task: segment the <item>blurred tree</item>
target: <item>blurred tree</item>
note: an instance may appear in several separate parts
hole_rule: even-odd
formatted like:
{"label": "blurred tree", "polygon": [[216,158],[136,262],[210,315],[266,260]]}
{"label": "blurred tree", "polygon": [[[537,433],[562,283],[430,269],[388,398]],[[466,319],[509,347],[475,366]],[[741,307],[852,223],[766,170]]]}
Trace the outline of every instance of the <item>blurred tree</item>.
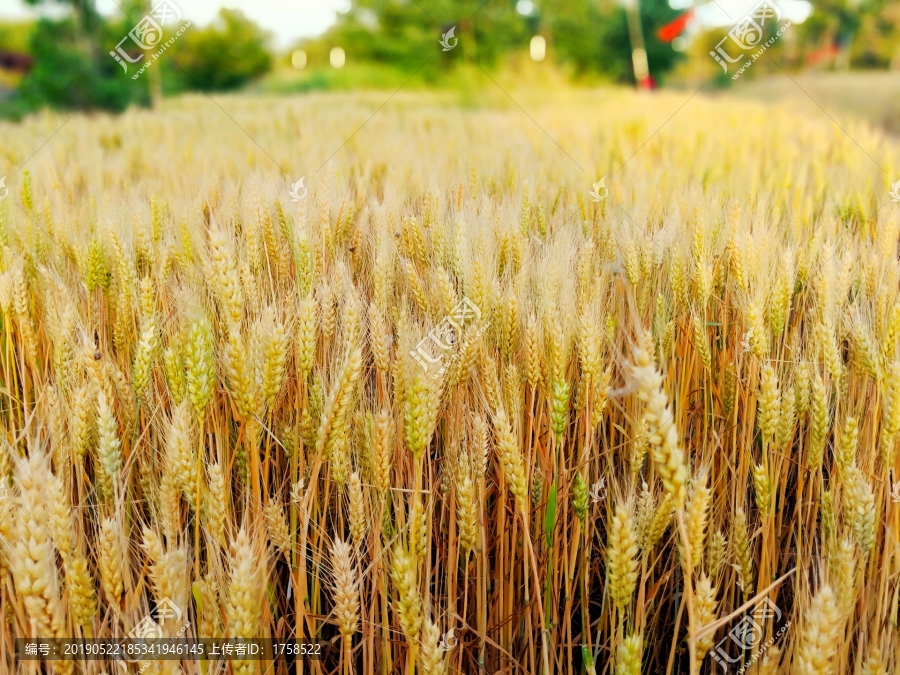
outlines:
{"label": "blurred tree", "polygon": [[[116,44],[131,27],[131,21],[126,27],[106,22],[96,9],[94,0],[57,0],[56,4],[67,5],[72,8],[72,14],[59,20],[43,19],[36,22],[31,32],[28,50],[34,60],[33,68],[21,81],[15,97],[5,104],[2,112],[7,115],[18,116],[44,106],[73,109],[101,109],[121,111],[133,102],[144,103],[148,101],[146,83],[132,81],[124,76],[116,62],[107,55],[106,44]],[[125,7],[134,8],[142,0],[130,0]],[[24,0],[29,5],[41,5],[44,0]]]}
{"label": "blurred tree", "polygon": [[554,6],[552,12],[546,19],[553,37],[553,44],[562,62],[572,65],[577,75],[584,75],[590,72],[599,72],[621,81],[631,78],[631,61],[625,9],[618,9],[610,2],[587,2],[583,0],[560,0]]}
{"label": "blurred tree", "polygon": [[205,28],[186,31],[167,51],[171,58],[164,62],[166,73],[165,88],[169,91],[196,89],[205,90],[228,90],[237,88],[267,72],[272,66],[272,57],[266,46],[270,36],[237,10],[222,8],[215,22]]}
{"label": "blurred tree", "polygon": [[[163,85],[166,91],[233,89],[268,71],[273,59],[267,49],[268,35],[238,11],[222,9],[216,22],[205,28],[186,31],[173,43],[157,66],[148,69],[144,77],[132,81],[133,67],[126,71],[108,54],[149,10],[155,0],[127,0],[123,6],[124,15],[119,21],[106,21],[96,11],[94,0],[57,0],[72,7],[72,14],[60,20],[41,19],[33,26],[28,50],[34,60],[34,67],[21,81],[15,96],[3,104],[0,114],[17,117],[44,106],[121,111],[131,104],[147,105],[151,100],[150,92],[159,100]],[[167,73],[165,82],[159,83],[164,69]],[[43,0],[25,0],[30,4],[39,4]],[[164,33],[171,34],[171,28],[167,26]]]}
{"label": "blurred tree", "polygon": [[32,33],[29,50],[34,60],[33,68],[21,81],[15,98],[7,106],[7,111],[19,114],[45,106],[72,109],[101,109],[121,111],[133,102],[146,103],[148,99],[146,84],[126,78],[113,59],[97,57],[98,45],[102,42],[116,43],[120,38],[115,36],[122,31],[111,32],[111,28],[102,22],[92,27],[96,37],[89,40],[71,17],[58,21],[43,19],[38,21]]}
{"label": "blurred tree", "polygon": [[[307,42],[304,46],[313,55],[334,45],[344,48],[350,61],[370,61],[399,67],[409,72],[416,70],[432,54],[440,35],[455,25],[460,47],[429,61],[422,71],[425,80],[432,80],[469,55],[481,64],[494,65],[503,55],[513,51],[526,51],[532,36],[539,33],[548,38],[562,61],[571,64],[577,74],[600,73],[619,81],[633,81],[631,50],[625,9],[610,0],[535,0],[520,7],[530,11],[524,16],[516,11],[516,0],[432,0],[431,0],[354,0],[351,10],[340,16],[337,25],[320,38]],[[641,0],[640,12],[651,74],[658,80],[673,67],[681,55],[655,37],[656,30],[679,14],[664,0]]]}
{"label": "blurred tree", "polygon": [[801,38],[811,46],[822,48],[832,46],[839,50],[835,64],[838,68],[845,69],[850,67],[854,43],[864,22],[880,13],[887,3],[883,0],[817,0],[812,13],[806,21],[799,26]]}
{"label": "blurred tree", "polygon": [[[98,31],[102,29],[103,21],[96,9],[95,0],[53,0],[54,4],[59,4],[68,5],[72,7],[76,23],[76,29],[81,36],[88,39],[89,43],[91,37],[95,37]],[[24,0],[26,4],[34,6],[42,4],[51,4],[49,0]]]}
{"label": "blurred tree", "polygon": [[[617,81],[634,82],[630,39],[625,8],[611,0],[558,0],[552,4],[553,13],[549,20],[555,46],[563,60],[574,65],[577,73],[584,74],[592,71],[607,75]],[[670,7],[667,0],[640,0],[639,10],[650,74],[659,83],[683,56],[673,50],[671,44],[660,42],[657,37],[657,30],[675,18],[680,13]]]}
{"label": "blurred tree", "polygon": [[[371,62],[390,65],[411,73],[420,69],[420,76],[427,81],[435,81],[452,70],[453,66],[472,58],[480,64],[494,64],[500,55],[512,49],[526,49],[531,34],[525,20],[516,13],[511,0],[485,3],[481,0],[418,0],[403,2],[396,0],[357,0],[349,12],[340,15],[337,25],[324,35],[308,44],[312,54],[338,45],[346,51],[348,62]],[[437,50],[441,36],[455,26],[458,47],[444,52]]]}
{"label": "blurred tree", "polygon": [[0,23],[0,50],[24,53],[28,51],[32,33],[35,27],[37,21],[4,21]]}

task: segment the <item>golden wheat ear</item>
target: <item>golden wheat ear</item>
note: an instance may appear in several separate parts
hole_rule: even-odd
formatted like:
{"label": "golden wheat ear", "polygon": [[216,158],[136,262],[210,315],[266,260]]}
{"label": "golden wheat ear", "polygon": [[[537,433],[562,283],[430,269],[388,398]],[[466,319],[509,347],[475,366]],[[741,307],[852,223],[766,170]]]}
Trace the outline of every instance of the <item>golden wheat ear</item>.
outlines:
{"label": "golden wheat ear", "polygon": [[640,675],[641,671],[643,643],[642,636],[638,633],[634,633],[625,638],[617,648],[616,657],[615,675]]}
{"label": "golden wheat ear", "polygon": [[811,600],[803,622],[795,652],[795,670],[800,675],[823,675],[833,672],[835,657],[840,646],[839,636],[842,628],[842,621],[837,598],[831,586],[824,583],[818,590]]}
{"label": "golden wheat ear", "polygon": [[638,551],[637,538],[631,503],[624,503],[616,506],[611,526],[607,551],[609,588],[610,595],[620,610],[625,610],[628,606],[636,586],[638,575]]}
{"label": "golden wheat ear", "polygon": [[332,580],[332,590],[334,598],[334,613],[340,633],[344,643],[345,656],[349,658],[353,635],[358,631],[360,604],[359,591],[359,575],[350,543],[336,539],[332,544],[330,553]]}

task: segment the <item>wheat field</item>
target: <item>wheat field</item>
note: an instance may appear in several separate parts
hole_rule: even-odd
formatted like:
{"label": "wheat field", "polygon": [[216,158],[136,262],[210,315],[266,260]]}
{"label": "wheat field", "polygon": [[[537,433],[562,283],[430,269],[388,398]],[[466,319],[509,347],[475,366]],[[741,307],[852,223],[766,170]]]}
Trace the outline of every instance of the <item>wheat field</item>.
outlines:
{"label": "wheat field", "polygon": [[384,95],[326,94],[295,98],[187,97],[167,101],[161,112],[133,110],[119,117],[44,114],[1,128],[0,167],[10,194],[0,204],[0,556],[2,627],[0,672],[122,673],[111,660],[29,662],[16,658],[14,638],[124,638],[166,601],[181,609],[182,619],[158,618],[164,636],[305,639],[328,644],[323,660],[147,661],[143,672],[170,674],[605,673],[619,675],[729,672],[874,675],[899,672],[900,490],[896,449],[900,420],[900,209],[887,192],[900,175],[900,144],[859,122],[795,116],[785,109],[684,93],[644,95],[620,91],[522,92],[462,104],[445,95],[400,94],[373,116]]}

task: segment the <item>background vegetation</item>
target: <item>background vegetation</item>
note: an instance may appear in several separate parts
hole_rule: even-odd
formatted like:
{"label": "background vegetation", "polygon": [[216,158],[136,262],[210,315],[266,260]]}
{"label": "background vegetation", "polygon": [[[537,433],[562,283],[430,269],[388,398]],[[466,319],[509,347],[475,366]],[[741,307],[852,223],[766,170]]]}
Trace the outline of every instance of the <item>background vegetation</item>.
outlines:
{"label": "background vegetation", "polygon": [[[273,49],[270,38],[239,11],[223,10],[216,21],[208,27],[192,26],[164,55],[161,67],[133,82],[107,54],[150,7],[145,0],[131,0],[120,17],[108,18],[97,14],[92,0],[73,3],[69,17],[14,26],[0,24],[0,50],[29,53],[35,66],[25,78],[0,81],[13,89],[0,110],[18,116],[44,106],[121,111],[130,104],[147,105],[161,96],[187,91],[228,91],[261,81],[261,88],[275,94],[333,88],[396,88],[411,79],[409,86],[467,89],[484,77],[480,70],[523,72],[531,37],[539,33],[548,40],[548,58],[544,71],[557,69],[559,77],[585,83],[608,82],[633,83],[631,47],[625,9],[613,0],[563,0],[534,3],[527,17],[519,13],[513,0],[431,0],[413,3],[396,0],[357,0],[323,36],[304,40],[282,53]],[[830,0],[816,4],[811,18],[793,28],[776,46],[779,65],[794,72],[810,68],[900,68],[900,9],[884,0]],[[706,54],[728,29],[699,33],[691,39],[688,50],[680,52],[658,38],[658,31],[685,11],[672,9],[667,0],[642,0],[640,18],[651,74],[656,85],[709,81],[719,87],[733,84]],[[430,58],[439,35],[454,26],[462,47]],[[743,78],[745,82],[781,70],[774,62],[765,59]],[[329,65],[329,52],[338,46],[346,52],[346,67],[337,70]],[[307,64],[302,71],[290,67],[294,47],[305,51]]]}

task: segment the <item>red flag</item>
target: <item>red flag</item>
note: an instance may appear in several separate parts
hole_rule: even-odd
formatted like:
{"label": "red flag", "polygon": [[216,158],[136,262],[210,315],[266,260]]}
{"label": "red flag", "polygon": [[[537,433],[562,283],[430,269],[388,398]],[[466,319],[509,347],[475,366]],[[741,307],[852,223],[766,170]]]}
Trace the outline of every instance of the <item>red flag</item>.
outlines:
{"label": "red flag", "polygon": [[658,39],[663,42],[670,42],[681,34],[684,30],[687,24],[693,15],[694,9],[691,8],[669,23],[663,26],[658,30],[657,35]]}

